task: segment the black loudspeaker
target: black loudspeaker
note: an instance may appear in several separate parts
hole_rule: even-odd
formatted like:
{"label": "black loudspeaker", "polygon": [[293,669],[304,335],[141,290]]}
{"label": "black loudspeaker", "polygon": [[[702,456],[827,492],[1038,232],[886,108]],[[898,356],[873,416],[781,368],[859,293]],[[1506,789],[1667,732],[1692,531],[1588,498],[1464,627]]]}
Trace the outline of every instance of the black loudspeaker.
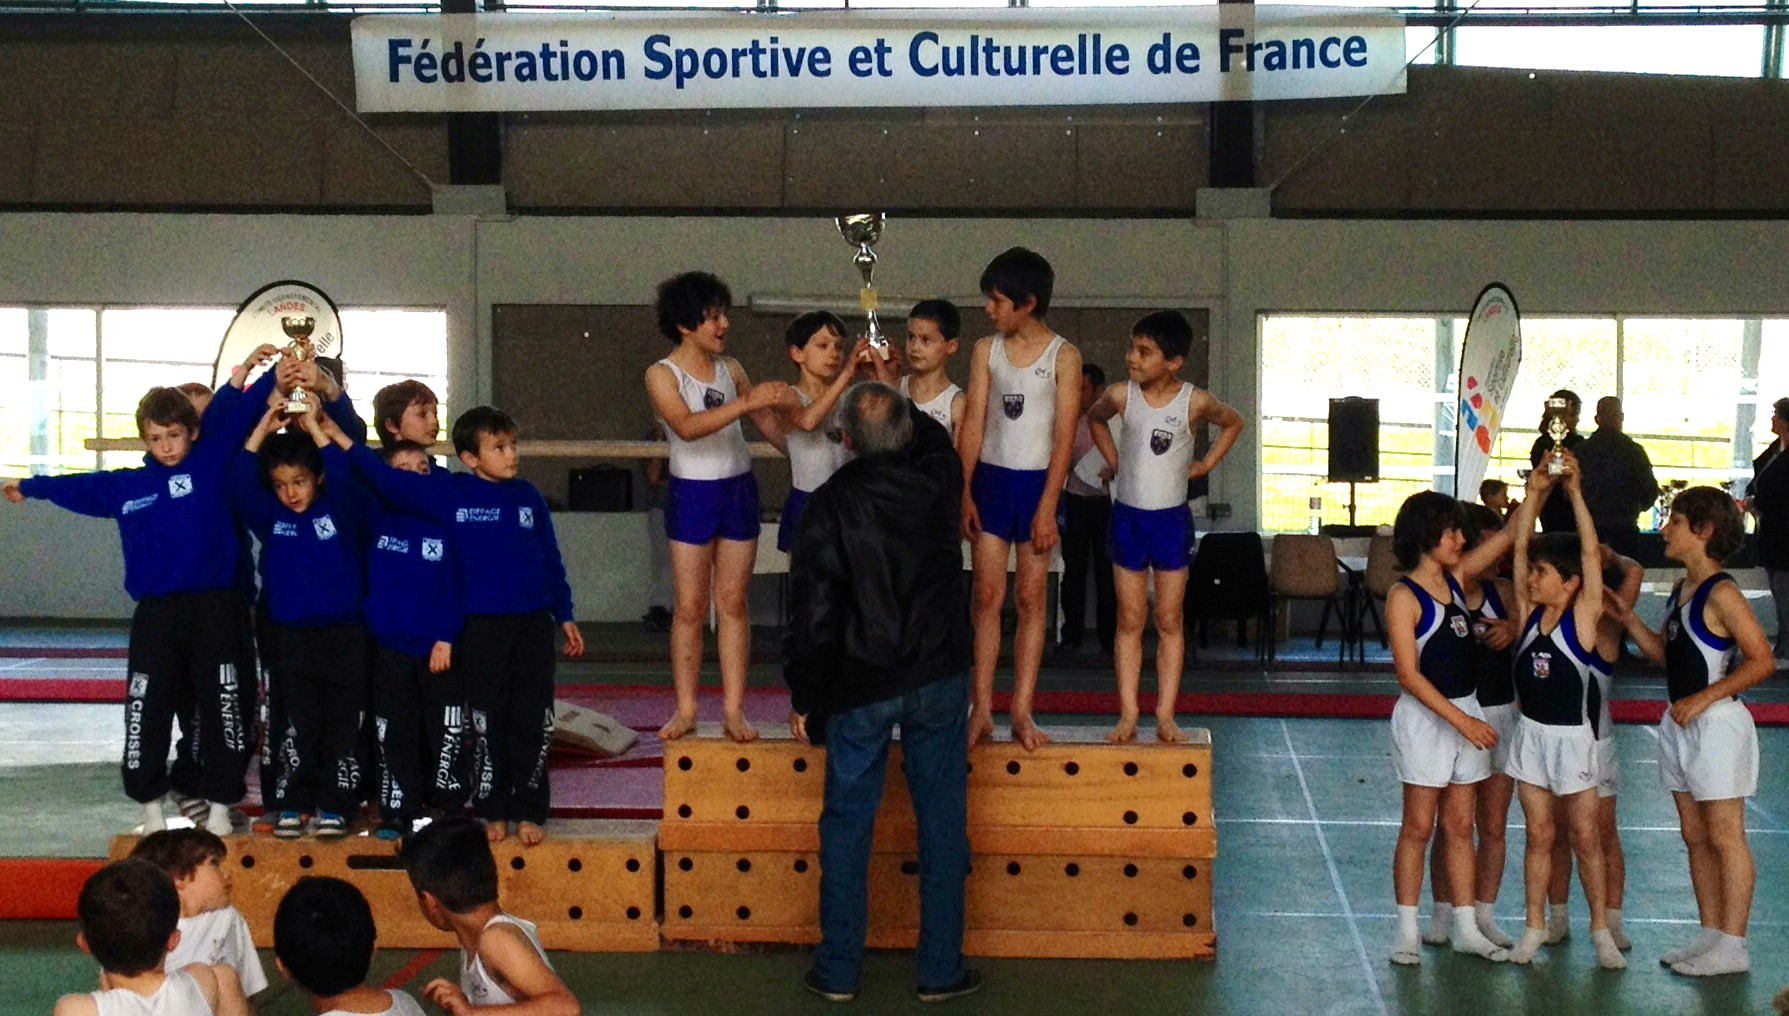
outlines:
{"label": "black loudspeaker", "polygon": [[1379,399],[1349,397],[1330,400],[1328,423],[1328,480],[1332,482],[1377,482],[1379,475]]}
{"label": "black loudspeaker", "polygon": [[568,499],[570,511],[591,512],[632,512],[633,471],[621,467],[604,465],[569,471]]}

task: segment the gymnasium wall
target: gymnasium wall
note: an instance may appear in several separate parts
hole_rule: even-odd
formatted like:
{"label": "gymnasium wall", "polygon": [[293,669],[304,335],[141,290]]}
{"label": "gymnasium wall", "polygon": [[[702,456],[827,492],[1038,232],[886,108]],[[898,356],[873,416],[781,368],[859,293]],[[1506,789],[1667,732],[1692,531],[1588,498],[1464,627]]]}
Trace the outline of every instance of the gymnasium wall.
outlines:
{"label": "gymnasium wall", "polygon": [[[15,213],[0,215],[0,303],[230,304],[271,278],[306,277],[349,306],[439,306],[446,308],[454,388],[478,400],[513,384],[512,406],[529,436],[580,436],[585,423],[629,436],[644,428],[640,374],[666,347],[650,329],[652,283],[674,271],[701,264],[727,277],[748,322],[752,300],[850,299],[855,282],[848,249],[821,218],[527,216],[483,221],[464,216],[230,215]],[[1527,313],[1789,314],[1789,222],[1384,221],[895,218],[883,247],[883,279],[890,295],[944,294],[971,308],[978,271],[989,256],[1013,242],[1035,246],[1058,266],[1057,324],[1115,370],[1117,345],[1135,310],[1166,305],[1210,312],[1209,386],[1252,418],[1257,397],[1256,316],[1263,312],[1463,311],[1486,280],[1508,282]],[[0,556],[11,568],[0,587],[0,616],[125,616],[110,525],[32,506],[0,506]],[[575,575],[582,618],[627,621],[644,611],[643,550],[636,534],[584,519],[561,528],[573,553],[610,563]],[[1253,524],[1256,495],[1254,432],[1249,430],[1212,482],[1212,500],[1233,505],[1235,526]],[[752,370],[768,373],[775,362],[779,312],[735,337]],[[514,356],[500,356],[496,310],[535,314]],[[548,482],[570,463],[529,467]],[[984,325],[972,310],[969,332]]]}
{"label": "gymnasium wall", "polygon": [[[503,118],[506,184],[512,208],[530,212],[776,213],[865,206],[939,214],[1188,215],[1208,177],[1207,106],[1164,106],[932,110],[832,110],[510,115]],[[1789,82],[1417,66],[1410,71],[1408,95],[1378,97],[1336,132],[1357,99],[1259,105],[1261,182],[1276,181],[1297,165],[1274,195],[1277,215],[1580,215],[1781,213],[1789,204],[1778,168],[1789,162]],[[0,50],[0,207],[277,210],[298,209],[428,211],[431,190],[232,14],[7,15]],[[352,103],[347,17],[256,14],[257,23],[327,88]],[[437,116],[370,116],[381,136],[430,180],[448,179],[446,129]]]}

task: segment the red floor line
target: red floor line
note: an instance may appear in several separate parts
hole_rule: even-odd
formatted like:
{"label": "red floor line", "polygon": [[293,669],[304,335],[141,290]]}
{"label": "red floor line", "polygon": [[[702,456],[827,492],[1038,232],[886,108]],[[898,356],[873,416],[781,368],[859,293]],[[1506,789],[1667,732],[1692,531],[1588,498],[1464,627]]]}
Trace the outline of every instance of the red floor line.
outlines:
{"label": "red floor line", "polygon": [[437,948],[423,951],[413,958],[389,978],[381,987],[386,990],[395,990],[404,988],[424,969],[445,954],[446,950]]}

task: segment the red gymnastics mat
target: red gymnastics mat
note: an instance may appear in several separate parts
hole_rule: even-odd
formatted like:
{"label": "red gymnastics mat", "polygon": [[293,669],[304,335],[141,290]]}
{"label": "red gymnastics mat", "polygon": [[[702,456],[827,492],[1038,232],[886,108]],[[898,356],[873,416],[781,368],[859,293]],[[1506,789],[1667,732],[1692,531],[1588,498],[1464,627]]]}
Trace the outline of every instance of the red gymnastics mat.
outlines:
{"label": "red gymnastics mat", "polygon": [[[1388,720],[1396,698],[1390,695],[1259,692],[1194,693],[1182,693],[1178,712],[1194,722],[1200,716]],[[607,714],[638,731],[655,731],[671,714],[672,692],[663,686],[567,684],[559,686],[559,697]],[[0,703],[62,703],[119,704],[125,699],[123,678],[76,679],[23,677],[10,678],[0,674]],[[1118,713],[1118,698],[1114,691],[1045,691],[1036,694],[1037,713],[1050,716],[1104,716]],[[756,689],[747,693],[747,716],[755,723],[781,723],[788,719],[788,695],[784,690]],[[1661,719],[1667,704],[1661,700],[1617,700],[1611,704],[1616,722],[1655,724]],[[1752,703],[1748,703],[1757,724],[1768,726],[1789,726],[1789,703]],[[703,688],[699,719],[710,722],[721,721],[721,698],[717,689]],[[996,709],[1005,711],[1010,701],[1009,693],[996,693]],[[1140,699],[1144,713],[1154,710],[1154,696],[1146,693]]]}

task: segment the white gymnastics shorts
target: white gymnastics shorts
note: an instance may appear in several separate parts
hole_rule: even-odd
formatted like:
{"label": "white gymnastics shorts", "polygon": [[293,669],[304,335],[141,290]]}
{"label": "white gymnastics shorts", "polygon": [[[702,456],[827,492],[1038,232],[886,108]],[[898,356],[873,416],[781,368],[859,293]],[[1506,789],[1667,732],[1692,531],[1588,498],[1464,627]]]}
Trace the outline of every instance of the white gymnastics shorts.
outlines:
{"label": "white gymnastics shorts", "polygon": [[1753,718],[1742,702],[1730,698],[1709,707],[1686,728],[1678,726],[1668,710],[1658,727],[1660,776],[1666,789],[1674,793],[1688,792],[1697,802],[1751,797],[1756,794],[1759,774],[1759,746]]}
{"label": "white gymnastics shorts", "polygon": [[[1438,788],[1454,784],[1476,784],[1491,774],[1491,752],[1475,747],[1446,721],[1407,693],[1398,698],[1391,719],[1391,745],[1395,772],[1402,783]],[[1451,700],[1453,704],[1474,718],[1485,718],[1474,694]]]}

